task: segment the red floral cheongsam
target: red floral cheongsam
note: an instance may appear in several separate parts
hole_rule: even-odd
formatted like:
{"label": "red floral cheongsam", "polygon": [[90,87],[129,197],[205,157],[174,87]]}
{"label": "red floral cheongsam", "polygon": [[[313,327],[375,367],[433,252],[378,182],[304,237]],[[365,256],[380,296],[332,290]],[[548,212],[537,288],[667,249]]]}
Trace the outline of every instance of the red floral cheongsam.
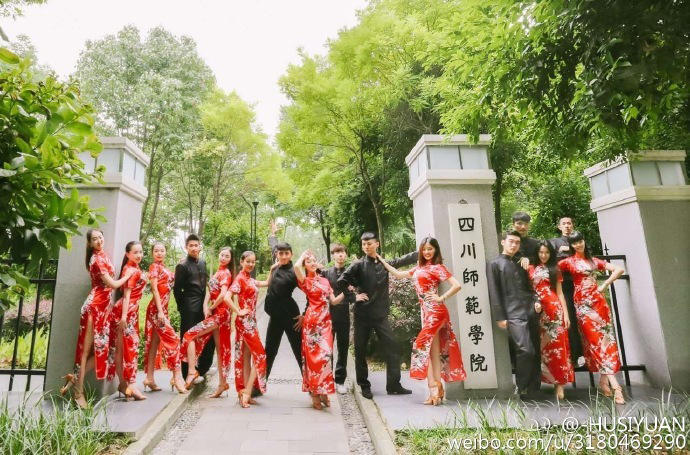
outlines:
{"label": "red floral cheongsam", "polygon": [[428,367],[430,359],[430,349],[435,333],[439,333],[441,365],[441,377],[445,382],[463,381],[466,377],[459,346],[451,325],[448,311],[444,303],[424,300],[425,295],[438,293],[439,284],[452,276],[443,264],[426,264],[422,267],[416,266],[411,270],[413,282],[418,296],[421,309],[422,328],[414,342],[411,356],[410,377],[414,379],[427,379]]}
{"label": "red floral cheongsam", "polygon": [[104,251],[100,250],[93,252],[89,262],[89,272],[92,287],[81,309],[80,325],[75,356],[75,370],[79,371],[83,350],[91,347],[84,347],[84,343],[88,321],[88,317],[92,318],[93,337],[95,368],[96,379],[105,379],[107,374],[109,361],[110,339],[110,325],[107,317],[107,311],[111,303],[112,289],[105,284],[100,276],[104,274],[114,278],[115,271],[112,263]]}
{"label": "red floral cheongsam", "polygon": [[303,364],[302,371],[303,375],[302,390],[314,394],[330,394],[335,393],[335,383],[332,368],[333,342],[332,323],[329,310],[329,297],[332,292],[331,286],[326,278],[319,275],[304,278],[299,285],[300,289],[306,294],[308,305],[302,322],[302,352]]}
{"label": "red floral cheongsam", "polygon": [[[542,382],[553,384],[565,384],[574,381],[574,371],[570,356],[570,350],[568,332],[565,327],[563,308],[556,292],[551,287],[548,268],[543,265],[529,265],[528,273],[538,297],[542,308],[540,316],[541,362],[541,376]],[[562,275],[558,272],[557,280],[562,283]]]}
{"label": "red floral cheongsam", "polygon": [[618,352],[618,348],[613,327],[611,311],[603,294],[598,291],[596,279],[596,272],[605,270],[606,262],[597,258],[592,258],[591,262],[586,259],[574,255],[559,261],[559,270],[571,273],[574,284],[574,300],[578,322],[578,327],[581,335],[585,360],[590,372],[597,372],[601,374],[615,374],[621,366]]}
{"label": "red floral cheongsam", "polygon": [[151,342],[155,333],[159,338],[159,351],[166,360],[168,369],[174,372],[180,365],[180,354],[179,337],[170,323],[168,312],[168,305],[174,281],[174,273],[167,269],[162,262],[153,262],[149,268],[149,281],[157,278],[157,288],[160,298],[162,310],[165,316],[164,320],[159,321],[157,316],[158,312],[155,300],[152,298],[147,307],[145,328],[146,338],[146,343],[144,365],[148,365],[148,360],[150,355],[156,355],[155,368],[160,368],[160,355],[150,352]]}
{"label": "red floral cheongsam", "polygon": [[[136,375],[138,364],[139,326],[139,308],[138,303],[142,295],[147,282],[144,275],[138,265],[131,261],[129,261],[122,270],[122,276],[127,275],[130,271],[134,272],[123,286],[122,290],[131,289],[126,318],[126,324],[123,334],[123,374],[125,381],[129,384],[133,384],[136,380]],[[122,297],[114,305],[110,320],[111,324],[111,350],[114,349],[119,332],[117,326],[118,322],[122,316],[124,297]],[[116,372],[114,361],[110,366],[108,373],[108,379],[114,379]]]}
{"label": "red floral cheongsam", "polygon": [[248,347],[251,354],[251,360],[257,373],[256,386],[262,393],[266,393],[266,354],[260,338],[256,318],[256,308],[258,296],[258,288],[255,280],[248,273],[243,270],[238,275],[230,289],[232,293],[238,296],[238,304],[240,309],[248,309],[249,313],[243,316],[237,316],[235,322],[236,339],[235,344],[235,358],[234,367],[236,391],[241,392],[245,387],[245,377],[248,377],[250,372],[244,370],[244,344]]}
{"label": "red floral cheongsam", "polygon": [[[212,311],[211,315],[200,322],[193,327],[184,334],[183,342],[181,348],[181,355],[182,361],[187,362],[187,350],[189,343],[193,341],[195,344],[195,351],[197,358],[212,335],[213,330],[219,329],[219,342],[216,348],[220,357],[219,373],[223,375],[223,379],[227,377],[226,373],[229,372],[231,363],[231,328],[230,326],[231,314],[226,303],[222,300]],[[218,270],[209,281],[208,284],[210,291],[210,302],[215,301],[220,294],[223,287],[229,288],[232,281],[232,275],[229,269],[225,266],[221,265]]]}

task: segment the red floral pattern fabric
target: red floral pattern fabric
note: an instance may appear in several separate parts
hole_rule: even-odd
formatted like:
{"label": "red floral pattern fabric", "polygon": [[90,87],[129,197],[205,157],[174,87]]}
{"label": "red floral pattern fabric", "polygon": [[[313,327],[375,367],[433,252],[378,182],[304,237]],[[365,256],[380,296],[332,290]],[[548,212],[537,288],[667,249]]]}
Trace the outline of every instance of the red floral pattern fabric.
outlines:
{"label": "red floral pattern fabric", "polygon": [[262,393],[266,393],[266,354],[260,338],[256,318],[256,308],[258,296],[258,288],[256,284],[256,280],[243,270],[238,275],[230,289],[232,293],[238,296],[238,304],[240,309],[248,309],[249,313],[243,316],[237,316],[235,322],[235,357],[234,368],[236,389],[239,393],[245,388],[244,379],[244,343],[251,351],[252,362],[257,374],[255,385]]}
{"label": "red floral pattern fabric", "polygon": [[[174,371],[180,366],[180,340],[175,330],[170,323],[168,311],[168,306],[174,281],[174,273],[169,270],[160,262],[153,262],[149,268],[149,280],[157,279],[157,289],[160,297],[162,309],[166,319],[158,321],[158,310],[154,299],[152,298],[147,307],[145,327],[146,343],[144,365],[148,365],[148,360],[150,355],[156,355],[155,368],[159,370],[161,355],[165,358],[169,370]],[[155,332],[159,338],[158,352],[154,353],[150,353],[151,343]]]}
{"label": "red floral pattern fabric", "polygon": [[[187,350],[189,343],[194,342],[197,359],[200,354],[213,333],[213,330],[218,329],[219,335],[219,342],[216,346],[220,357],[219,373],[223,374],[223,378],[227,378],[231,363],[231,329],[230,324],[231,318],[231,314],[226,303],[222,301],[212,310],[212,314],[186,332],[184,335],[180,353],[182,361],[187,362]],[[210,297],[211,302],[218,298],[223,287],[230,287],[232,280],[232,275],[229,269],[225,266],[220,266],[218,270],[209,281]]]}
{"label": "red floral pattern fabric", "polygon": [[[147,282],[145,276],[137,264],[130,261],[125,266],[122,271],[122,276],[127,275],[130,271],[134,272],[123,286],[123,291],[128,288],[131,290],[129,300],[126,317],[126,325],[123,334],[123,375],[126,382],[132,385],[136,380],[136,375],[138,364],[139,330],[139,301],[142,295]],[[111,350],[114,350],[118,334],[117,325],[122,316],[124,297],[121,297],[114,305],[110,320]],[[114,379],[116,372],[115,363],[109,364],[108,379]]]}
{"label": "red floral pattern fabric", "polygon": [[424,300],[425,295],[438,293],[439,284],[452,276],[452,275],[443,264],[426,264],[421,267],[417,266],[412,269],[412,277],[421,308],[422,328],[414,342],[411,356],[410,377],[414,379],[427,379],[431,345],[435,334],[439,333],[441,365],[441,376],[444,381],[448,382],[465,380],[466,376],[458,343],[452,328],[448,311],[444,303],[429,301]]}
{"label": "red floral pattern fabric", "polygon": [[101,278],[103,274],[114,277],[115,271],[112,263],[104,251],[94,251],[89,262],[89,273],[91,280],[91,290],[81,308],[80,325],[75,356],[76,371],[79,371],[79,366],[84,349],[90,349],[90,347],[85,347],[84,343],[89,316],[92,320],[94,353],[94,366],[96,378],[101,380],[106,378],[109,362],[113,360],[110,356],[110,326],[107,313],[111,303],[113,289],[107,286]]}
{"label": "red floral pattern fabric", "polygon": [[[551,282],[548,268],[543,265],[529,265],[528,273],[538,297],[542,308],[540,316],[541,376],[542,382],[553,384],[565,384],[574,381],[574,371],[570,355],[568,332],[565,326],[563,309],[557,294],[551,287]],[[557,280],[562,283],[562,275],[558,272]]]}
{"label": "red floral pattern fabric", "polygon": [[326,278],[319,275],[311,277],[306,277],[303,282],[299,284],[300,289],[305,293],[308,301],[308,306],[303,318],[302,331],[302,352],[303,364],[302,371],[303,375],[302,390],[314,394],[330,394],[335,393],[335,383],[332,369],[333,341],[332,323],[329,310],[329,297],[332,292],[331,286]]}
{"label": "red floral pattern fabric", "polygon": [[596,279],[596,271],[605,271],[606,262],[597,258],[593,258],[591,263],[587,259],[571,256],[559,261],[559,269],[564,272],[569,272],[573,278],[574,286],[574,300],[578,322],[578,327],[581,335],[585,360],[589,371],[604,374],[614,374],[619,371],[621,365],[618,352],[618,348],[613,327],[611,311],[603,294],[598,291]]}

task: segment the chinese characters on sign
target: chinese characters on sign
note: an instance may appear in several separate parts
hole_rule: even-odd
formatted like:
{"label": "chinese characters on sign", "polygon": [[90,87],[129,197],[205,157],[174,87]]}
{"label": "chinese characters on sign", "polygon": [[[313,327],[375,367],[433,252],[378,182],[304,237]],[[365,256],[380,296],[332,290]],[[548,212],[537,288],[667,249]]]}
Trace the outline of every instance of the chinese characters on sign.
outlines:
{"label": "chinese characters on sign", "polygon": [[489,305],[486,271],[485,253],[479,204],[449,204],[449,214],[453,255],[452,270],[463,287],[458,295],[459,309],[459,321],[454,322],[458,339],[461,345],[464,366],[469,372],[464,384],[465,389],[486,389],[497,388],[497,384],[491,315]]}

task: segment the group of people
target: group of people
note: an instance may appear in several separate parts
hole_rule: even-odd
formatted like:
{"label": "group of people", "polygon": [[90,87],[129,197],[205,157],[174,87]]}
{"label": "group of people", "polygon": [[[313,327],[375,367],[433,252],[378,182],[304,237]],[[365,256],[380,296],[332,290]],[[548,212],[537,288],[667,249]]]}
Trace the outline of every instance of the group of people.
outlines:
{"label": "group of people", "polygon": [[[487,275],[492,313],[498,327],[507,330],[510,340],[518,393],[524,397],[539,389],[541,382],[553,384],[557,399],[564,399],[564,385],[574,381],[574,364],[583,357],[584,363],[590,372],[600,374],[599,388],[605,396],[612,397],[617,404],[626,403],[621,388],[615,377],[621,366],[610,308],[603,294],[607,287],[624,273],[623,268],[592,256],[582,234],[574,229],[572,217],[561,217],[557,223],[562,236],[548,240],[537,240],[529,237],[530,216],[524,212],[515,212],[512,218],[513,228],[502,235],[502,253],[487,264]],[[599,286],[597,278],[606,271],[611,272]]]}
{"label": "group of people", "polygon": [[[372,399],[366,354],[371,332],[375,332],[386,358],[386,392],[392,396],[412,393],[401,385],[399,349],[389,319],[389,274],[413,281],[421,309],[422,328],[413,345],[409,376],[428,382],[429,394],[424,404],[438,405],[445,397],[443,382],[463,381],[466,376],[459,347],[445,302],[462,288],[444,264],[438,240],[426,236],[416,251],[388,262],[378,254],[379,242],[375,233],[366,232],[360,237],[364,256],[346,267],[347,251],[342,244],[331,245],[334,266],[325,269],[308,249],[294,263],[291,245],[276,238],[277,226],[272,221],[269,241],[274,261],[265,282],[252,278],[257,256],[250,250],[240,255],[240,272],[234,272],[232,250],[226,246],[219,251],[219,268],[209,280],[205,262],[200,258],[201,240],[194,233],[185,238],[186,257],[176,267],[174,274],[164,266],[166,247],[160,242],[152,246],[153,261],[147,275],[138,267],[144,255],[140,241],[128,242],[117,280],[114,267],[103,250],[103,233],[95,228],[87,232],[86,266],[93,286],[82,308],[74,372],[66,375],[61,394],[71,389],[77,405],[86,407],[83,390],[85,372],[94,368],[97,379],[119,379],[118,391],[127,399],[144,400],[146,396],[135,387],[139,338],[138,305],[148,281],[153,295],[146,312],[144,364],[146,371],[143,390],[160,391],[153,374],[163,357],[173,375],[170,386],[185,394],[210,369],[215,348],[220,382],[212,397],[221,397],[230,387],[232,317],[235,313],[234,374],[238,401],[244,409],[257,402],[253,399],[263,394],[284,333],[302,373],[302,390],[308,393],[316,410],[330,405],[328,394],[348,392],[345,384],[350,332],[350,304],[354,304],[353,319],[356,380],[364,397]],[[538,241],[528,236],[530,216],[519,211],[513,215],[513,229],[502,235],[502,253],[486,265],[492,313],[499,328],[509,331],[518,392],[523,396],[539,388],[541,381],[554,384],[558,399],[564,398],[563,385],[574,380],[572,352],[579,356],[579,332],[585,362],[591,371],[601,373],[600,386],[604,394],[623,404],[623,393],[614,375],[620,367],[610,310],[602,293],[624,270],[591,256],[581,234],[573,231],[572,218],[563,217],[558,225],[563,235],[550,241]],[[269,317],[264,345],[259,336],[256,314],[259,287],[267,287],[264,308]],[[180,315],[180,337],[170,323],[167,305],[173,292]],[[292,295],[296,287],[305,293],[308,303],[302,314]],[[596,273],[607,270],[612,274],[597,288]],[[337,363],[333,372],[333,340],[337,341]],[[447,291],[439,296],[439,285],[449,283]],[[417,263],[409,271],[397,268]],[[573,320],[580,329],[572,335]]]}

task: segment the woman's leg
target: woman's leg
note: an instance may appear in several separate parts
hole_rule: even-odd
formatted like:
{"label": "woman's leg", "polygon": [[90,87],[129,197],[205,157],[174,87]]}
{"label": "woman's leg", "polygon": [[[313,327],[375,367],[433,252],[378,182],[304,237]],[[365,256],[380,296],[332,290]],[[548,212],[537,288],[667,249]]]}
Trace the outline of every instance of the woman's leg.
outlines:
{"label": "woman's leg", "polygon": [[[193,337],[187,340],[188,342],[187,351],[188,377],[193,376],[196,372],[197,363],[196,344],[196,339],[207,334],[211,333],[219,327],[215,324],[212,324],[196,333],[195,332]],[[195,328],[191,328],[187,333],[188,334]]]}
{"label": "woman's leg", "polygon": [[81,393],[83,390],[84,378],[86,374],[95,364],[93,355],[94,349],[93,317],[89,314],[87,321],[87,325],[84,340],[82,355],[80,361],[78,378],[77,379],[77,391]]}
{"label": "woman's leg", "polygon": [[224,371],[222,367],[223,364],[222,359],[222,352],[221,352],[223,348],[220,342],[220,333],[218,328],[212,331],[213,336],[217,358],[217,362],[219,379],[219,386],[223,387],[227,383],[227,379],[225,376]]}
{"label": "woman's leg", "polygon": [[435,382],[441,382],[441,369],[440,346],[439,331],[437,331],[433,337],[430,352],[430,365],[433,365],[433,378]]}
{"label": "woman's leg", "polygon": [[244,351],[245,371],[249,371],[248,375],[245,382],[245,388],[250,391],[257,377],[257,372],[253,362],[252,354],[246,342],[242,344]]}
{"label": "woman's leg", "polygon": [[157,330],[153,329],[151,339],[148,345],[148,349],[145,355],[147,359],[146,372],[147,381],[154,382],[154,376],[155,364],[157,356],[158,349],[160,342],[160,338]]}

